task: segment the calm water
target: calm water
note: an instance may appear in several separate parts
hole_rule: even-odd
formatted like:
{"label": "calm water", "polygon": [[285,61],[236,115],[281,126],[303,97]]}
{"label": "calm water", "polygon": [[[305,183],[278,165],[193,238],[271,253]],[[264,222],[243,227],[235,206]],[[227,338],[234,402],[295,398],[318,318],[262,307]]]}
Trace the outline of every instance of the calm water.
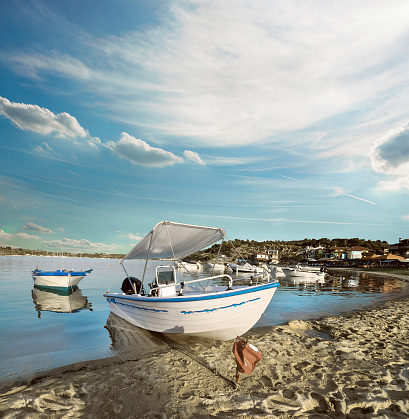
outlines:
{"label": "calm water", "polygon": [[[0,263],[0,355],[3,362],[0,363],[0,380],[7,381],[29,376],[37,372],[76,362],[109,357],[118,353],[122,346],[111,340],[112,333],[107,330],[106,325],[110,312],[103,294],[109,288],[113,291],[118,291],[125,275],[118,260],[103,259],[31,257],[14,257],[0,256]],[[297,284],[283,279],[266,312],[255,327],[281,324],[296,319],[309,319],[329,315],[342,314],[387,300],[396,298],[398,294],[407,291],[406,283],[388,278],[375,279],[367,275],[344,272],[336,275],[327,277],[324,284]],[[35,289],[30,271],[37,267],[44,270],[64,269],[85,270],[93,267],[94,271],[81,281],[77,290],[70,295]],[[141,261],[127,261],[125,266],[130,275],[140,276]],[[148,278],[153,277],[155,263],[148,267]]]}

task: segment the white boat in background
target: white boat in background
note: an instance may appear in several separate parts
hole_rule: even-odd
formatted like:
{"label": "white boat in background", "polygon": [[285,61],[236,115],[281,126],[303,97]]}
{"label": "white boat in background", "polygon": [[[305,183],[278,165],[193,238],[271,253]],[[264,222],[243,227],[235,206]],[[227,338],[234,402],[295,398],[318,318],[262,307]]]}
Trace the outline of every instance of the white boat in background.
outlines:
{"label": "white boat in background", "polygon": [[211,271],[223,272],[226,271],[226,265],[219,263],[212,263],[210,262],[203,265],[204,269]]}
{"label": "white boat in background", "polygon": [[[172,259],[178,260],[224,239],[226,232],[222,229],[163,221],[157,224],[149,234],[124,257],[123,265],[126,275],[121,287],[122,293],[113,293],[108,290],[104,295],[112,312],[132,324],[147,330],[164,333],[182,334],[222,340],[229,340],[248,331],[258,321],[270,302],[279,284],[271,281],[267,271],[247,278],[250,282],[243,285],[234,285],[235,279],[246,282],[246,278],[233,279],[229,274],[223,274],[178,282],[175,267],[169,264],[156,267],[155,275],[151,280],[148,293],[144,289],[147,264],[150,259],[168,260]],[[129,259],[145,259],[145,266],[141,280],[129,276],[124,267],[124,262]]]}
{"label": "white boat in background", "polygon": [[85,276],[93,271],[93,268],[86,271],[60,270],[52,271],[43,271],[37,268],[32,272],[33,281],[35,286],[49,287],[56,288],[63,288],[65,289],[74,287],[78,285],[79,283]]}
{"label": "white boat in background", "polygon": [[260,273],[265,271],[265,269],[264,268],[253,265],[251,265],[251,264],[247,262],[243,264],[237,263],[230,263],[229,266],[232,270],[233,272],[238,273]]}
{"label": "white boat in background", "polygon": [[322,272],[323,270],[323,268],[319,266],[301,265],[296,265],[296,268],[300,269],[304,271],[315,272]]}
{"label": "white boat in background", "polygon": [[175,268],[179,269],[183,269],[188,271],[191,272],[201,270],[204,268],[200,262],[191,262],[179,261],[174,263]]}
{"label": "white boat in background", "polygon": [[58,290],[47,287],[42,288],[37,286],[35,286],[32,291],[32,295],[34,304],[40,318],[41,315],[40,311],[50,311],[62,313],[72,313],[81,310],[85,308],[90,309],[91,305],[86,297],[82,295],[82,291],[77,287],[72,291],[71,289],[63,290]]}
{"label": "white boat in background", "polygon": [[325,278],[326,273],[325,272],[317,271],[318,270],[311,271],[307,270],[300,266],[298,266],[293,268],[289,267],[282,268],[283,271],[286,277],[294,278],[298,278],[309,279],[317,280],[321,278]]}
{"label": "white boat in background", "polygon": [[325,284],[325,279],[323,276],[309,277],[300,277],[302,276],[296,277],[290,277],[286,276],[284,281],[288,281],[295,285],[306,285],[304,286],[310,285]]}

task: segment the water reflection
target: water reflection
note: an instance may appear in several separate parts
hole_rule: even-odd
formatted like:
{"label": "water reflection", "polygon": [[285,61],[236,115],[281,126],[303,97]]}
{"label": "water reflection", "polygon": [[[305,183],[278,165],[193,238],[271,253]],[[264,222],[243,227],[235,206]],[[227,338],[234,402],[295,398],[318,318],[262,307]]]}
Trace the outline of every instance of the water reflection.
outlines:
{"label": "water reflection", "polygon": [[309,286],[320,285],[325,284],[325,278],[321,277],[316,279],[316,278],[291,277],[285,277],[280,280],[280,283],[290,285],[294,284],[292,285],[300,286],[298,285],[305,286]]}
{"label": "water reflection", "polygon": [[400,280],[388,277],[383,277],[364,272],[359,273],[355,272],[346,272],[340,271],[338,272],[333,272],[326,277],[326,287],[335,291],[340,292],[344,292],[352,291],[366,294],[373,293],[394,293],[399,292],[404,288],[404,283]]}
{"label": "water reflection", "polygon": [[139,353],[145,353],[146,351],[156,349],[165,346],[164,341],[160,338],[161,334],[157,334],[133,325],[111,312],[107,320],[105,328],[108,330],[112,343],[110,348],[120,352],[126,352],[131,351]]}
{"label": "water reflection", "polygon": [[92,304],[88,301],[87,297],[82,295],[82,291],[77,287],[73,287],[72,289],[64,290],[53,289],[36,286],[32,289],[32,296],[35,308],[38,314],[38,318],[41,318],[41,311],[50,311],[62,313],[72,313],[84,309],[92,310]]}

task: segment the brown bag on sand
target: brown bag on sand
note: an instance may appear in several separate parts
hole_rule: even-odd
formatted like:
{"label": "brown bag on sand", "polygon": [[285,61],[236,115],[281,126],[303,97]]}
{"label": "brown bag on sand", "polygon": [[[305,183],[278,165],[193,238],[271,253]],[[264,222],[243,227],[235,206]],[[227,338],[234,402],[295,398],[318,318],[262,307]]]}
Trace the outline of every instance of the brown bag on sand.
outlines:
{"label": "brown bag on sand", "polygon": [[243,340],[241,337],[237,336],[235,342],[233,346],[233,353],[237,364],[236,371],[236,380],[240,380],[240,374],[243,373],[250,375],[254,369],[257,363],[261,360],[263,355],[260,353],[256,347]]}

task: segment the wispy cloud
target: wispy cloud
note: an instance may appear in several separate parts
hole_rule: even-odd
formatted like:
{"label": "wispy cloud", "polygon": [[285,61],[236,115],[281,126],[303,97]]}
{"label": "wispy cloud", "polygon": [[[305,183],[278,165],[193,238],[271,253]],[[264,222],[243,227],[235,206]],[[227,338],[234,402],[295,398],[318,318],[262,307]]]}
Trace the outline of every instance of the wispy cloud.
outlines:
{"label": "wispy cloud", "polygon": [[77,240],[75,239],[63,238],[58,240],[42,241],[45,246],[49,248],[63,248],[67,250],[79,250],[83,251],[106,252],[115,251],[120,245],[113,244],[95,243],[88,241],[90,240],[82,239]]}
{"label": "wispy cloud", "polygon": [[323,2],[318,5],[322,13],[316,13],[317,3],[305,2],[294,7],[293,3],[262,0],[255,4],[244,1],[208,1],[199,6],[194,2],[175,0],[168,9],[162,8],[156,25],[114,37],[93,38],[84,34],[80,38],[68,24],[62,30],[71,30],[73,42],[80,50],[79,39],[85,43],[83,55],[74,57],[61,52],[47,53],[12,51],[2,60],[27,77],[45,77],[49,74],[85,82],[83,86],[99,96],[115,118],[146,129],[164,140],[170,136],[181,142],[193,138],[208,145],[245,144],[268,140],[278,133],[303,129],[317,122],[360,106],[367,101],[378,102],[397,118],[406,112],[402,104],[408,94],[407,79],[408,56],[402,39],[406,36],[409,5],[405,0],[396,0],[387,4],[367,1]]}
{"label": "wispy cloud", "polygon": [[35,235],[30,235],[26,233],[18,233],[15,235],[24,239],[34,239],[38,240],[41,238]]}
{"label": "wispy cloud", "polygon": [[29,230],[40,232],[43,233],[52,233],[52,230],[38,225],[32,222],[28,222],[22,227]]}
{"label": "wispy cloud", "polygon": [[137,234],[137,235],[130,233],[126,235],[128,236],[127,237],[132,240],[140,241],[144,236]]}
{"label": "wispy cloud", "polygon": [[239,156],[235,157],[229,156],[207,155],[205,157],[206,164],[212,166],[241,166],[245,165],[258,163],[261,159],[258,157],[245,157]]}
{"label": "wispy cloud", "polygon": [[200,165],[205,165],[205,163],[200,157],[198,153],[193,151],[187,150],[185,150],[183,154],[185,155],[186,159],[190,160]]}
{"label": "wispy cloud", "polygon": [[54,51],[48,55],[39,53],[25,54],[5,54],[4,52],[0,55],[0,59],[6,59],[10,60],[9,64],[13,66],[14,70],[18,73],[34,79],[40,79],[47,74],[53,74],[61,77],[82,80],[87,80],[90,76],[90,72],[81,61],[66,54],[58,53]]}
{"label": "wispy cloud", "polygon": [[5,240],[7,241],[12,239],[13,237],[14,236],[10,233],[5,232],[4,230],[0,229],[0,240]]}
{"label": "wispy cloud", "polygon": [[[253,222],[278,223],[285,223],[308,224],[313,224],[336,225],[345,225],[368,226],[380,226],[403,227],[408,227],[404,224],[386,223],[371,223],[353,222],[345,221],[347,222],[335,221],[311,220],[301,220],[281,218],[270,218],[244,217],[226,216],[218,215],[198,214],[193,215],[198,216],[208,218],[246,222]],[[184,214],[187,215],[192,215],[194,214]]]}

